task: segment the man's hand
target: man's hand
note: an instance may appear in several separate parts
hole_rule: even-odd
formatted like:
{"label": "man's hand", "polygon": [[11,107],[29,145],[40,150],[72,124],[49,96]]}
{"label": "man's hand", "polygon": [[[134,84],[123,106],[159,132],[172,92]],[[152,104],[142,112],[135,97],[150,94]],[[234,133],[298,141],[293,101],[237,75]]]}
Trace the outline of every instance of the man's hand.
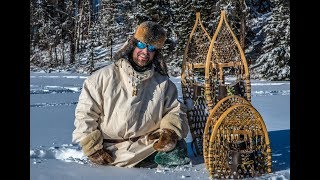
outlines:
{"label": "man's hand", "polygon": [[92,162],[96,164],[102,165],[106,165],[110,163],[114,162],[113,158],[111,157],[109,153],[108,153],[103,149],[101,149],[97,151],[93,154],[89,156],[88,155],[88,159]]}
{"label": "man's hand", "polygon": [[167,129],[162,129],[164,130],[160,133],[160,137],[158,141],[154,143],[154,145],[153,146],[156,151],[162,152],[166,152],[170,151],[174,149],[176,145],[178,140],[178,136],[173,130]]}
{"label": "man's hand", "polygon": [[99,130],[95,130],[87,135],[84,139],[80,141],[80,145],[82,148],[83,153],[87,156],[90,161],[96,164],[105,165],[113,162],[114,161],[112,157],[107,151],[103,149],[103,138],[100,131]]}

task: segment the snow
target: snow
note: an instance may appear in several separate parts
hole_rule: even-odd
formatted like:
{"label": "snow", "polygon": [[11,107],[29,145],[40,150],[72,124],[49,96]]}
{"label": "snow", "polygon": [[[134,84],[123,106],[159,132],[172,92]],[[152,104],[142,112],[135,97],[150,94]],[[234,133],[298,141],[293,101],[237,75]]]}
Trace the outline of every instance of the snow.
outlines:
{"label": "snow", "polygon": [[[160,180],[164,179],[168,180],[179,179],[209,179],[209,175],[204,164],[203,158],[198,156],[196,158],[190,150],[189,155],[192,161],[190,164],[173,168],[123,168],[117,167],[92,165],[83,154],[79,146],[71,143],[71,135],[74,128],[74,112],[82,84],[87,75],[72,73],[59,72],[59,73],[30,72],[30,179],[35,180],[45,180],[58,179],[79,180],[92,179],[96,180],[115,179],[127,179],[140,180],[147,179]],[[290,81],[266,81],[252,80],[252,105],[256,108],[263,118],[267,127],[271,143],[272,157],[272,173],[263,176],[255,179],[290,179]],[[176,85],[179,91],[179,99],[182,99],[180,77],[171,77],[171,79]],[[185,141],[190,142],[191,138],[190,133]]]}

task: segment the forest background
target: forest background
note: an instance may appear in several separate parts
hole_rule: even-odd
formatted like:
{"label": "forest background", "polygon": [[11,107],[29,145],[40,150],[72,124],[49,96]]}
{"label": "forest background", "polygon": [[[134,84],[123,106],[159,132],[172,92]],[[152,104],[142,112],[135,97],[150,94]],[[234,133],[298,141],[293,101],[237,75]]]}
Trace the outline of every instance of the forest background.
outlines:
{"label": "forest background", "polygon": [[89,74],[93,71],[112,62],[112,56],[134,31],[138,24],[146,20],[156,21],[166,28],[168,36],[163,52],[171,76],[180,76],[184,50],[196,18],[196,12],[200,12],[201,20],[209,35],[213,36],[220,18],[220,13],[222,9],[226,10],[227,18],[243,49],[250,68],[250,75],[251,79],[280,80],[290,80],[290,0],[284,0],[156,0],[76,0],[72,1],[66,0],[30,0],[30,71],[42,71],[48,72],[57,71],[66,71]]}

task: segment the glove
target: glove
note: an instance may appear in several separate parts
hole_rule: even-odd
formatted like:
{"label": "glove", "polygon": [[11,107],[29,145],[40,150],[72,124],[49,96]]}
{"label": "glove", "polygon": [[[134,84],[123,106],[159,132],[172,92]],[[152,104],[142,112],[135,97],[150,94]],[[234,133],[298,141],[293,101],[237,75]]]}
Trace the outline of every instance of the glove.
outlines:
{"label": "glove", "polygon": [[168,129],[162,129],[164,130],[160,133],[150,137],[149,139],[155,139],[156,136],[159,135],[159,140],[153,144],[153,148],[157,151],[162,152],[167,152],[173,150],[176,146],[178,140],[178,136],[175,132],[175,131]]}
{"label": "glove", "polygon": [[97,151],[93,154],[89,156],[88,155],[88,159],[92,162],[96,164],[102,165],[106,165],[115,161],[113,159],[104,149],[101,149]]}
{"label": "glove", "polygon": [[108,152],[106,152],[103,148],[103,138],[100,131],[99,130],[95,130],[89,134],[82,140],[80,141],[80,145],[82,148],[83,153],[88,157],[91,162],[102,165],[105,165],[114,161]]}

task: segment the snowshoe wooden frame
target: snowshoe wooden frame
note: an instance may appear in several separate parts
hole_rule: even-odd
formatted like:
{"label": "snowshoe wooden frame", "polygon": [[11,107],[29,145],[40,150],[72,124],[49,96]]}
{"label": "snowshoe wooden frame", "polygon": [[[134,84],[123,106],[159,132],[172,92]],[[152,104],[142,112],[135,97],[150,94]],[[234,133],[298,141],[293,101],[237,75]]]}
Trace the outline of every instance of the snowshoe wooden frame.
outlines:
{"label": "snowshoe wooden frame", "polygon": [[219,101],[210,112],[209,116],[206,123],[203,135],[203,153],[205,164],[207,169],[209,169],[209,154],[208,156],[210,140],[213,128],[215,125],[217,121],[226,110],[232,106],[238,104],[251,104],[247,100],[237,95],[231,95],[233,96],[228,96]]}
{"label": "snowshoe wooden frame", "polygon": [[[260,176],[260,175],[271,172],[271,155],[270,142],[265,123],[264,122],[261,116],[256,109],[247,103],[245,104],[235,104],[222,113],[216,122],[213,127],[211,137],[210,135],[209,147],[206,158],[206,166],[209,171],[210,177],[221,179],[230,178],[235,179]],[[209,117],[212,118],[217,111],[212,110]]]}
{"label": "snowshoe wooden frame", "polygon": [[195,23],[189,37],[185,50],[183,58],[181,78],[181,82],[183,98],[184,102],[188,106],[188,110],[187,114],[190,130],[195,148],[198,155],[202,155],[202,140],[203,132],[208,115],[209,112],[207,108],[204,91],[204,74],[206,62],[206,56],[211,40],[210,36],[205,29],[201,21],[200,16],[200,12],[196,12],[196,18]]}
{"label": "snowshoe wooden frame", "polygon": [[[265,124],[261,116],[258,112],[251,104],[251,88],[249,71],[246,59],[239,42],[228,24],[225,12],[222,9],[218,26],[210,43],[206,59],[205,78],[205,95],[208,109],[211,109],[206,124],[203,135],[203,154],[206,167],[208,170],[211,178],[223,179],[228,178],[236,179],[241,178],[254,177],[271,172],[271,155],[270,142]],[[225,79],[231,75],[235,76],[228,84]]]}
{"label": "snowshoe wooden frame", "polygon": [[[232,85],[239,83],[241,92],[237,95],[240,95],[250,102],[251,100],[251,91],[250,76],[247,62],[243,51],[237,38],[230,27],[227,21],[226,14],[224,10],[222,10],[220,16],[220,20],[216,30],[211,41],[208,51],[206,59],[205,78],[205,91],[206,101],[209,109],[212,109],[217,102],[224,96],[219,96],[219,89],[223,87],[228,91],[228,95],[234,94],[234,92],[228,90],[233,88]],[[226,76],[235,74],[236,80],[229,84],[226,84]]]}

